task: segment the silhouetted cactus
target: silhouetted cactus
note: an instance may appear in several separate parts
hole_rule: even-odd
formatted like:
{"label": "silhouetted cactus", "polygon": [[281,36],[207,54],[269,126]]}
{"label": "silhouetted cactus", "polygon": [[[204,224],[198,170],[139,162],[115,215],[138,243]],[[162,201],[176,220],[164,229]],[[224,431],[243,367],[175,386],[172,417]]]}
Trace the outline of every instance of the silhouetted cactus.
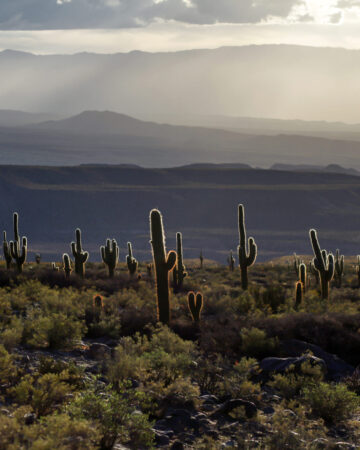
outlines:
{"label": "silhouetted cactus", "polygon": [[119,257],[119,248],[115,239],[112,240],[108,239],[106,241],[106,245],[100,247],[101,256],[103,261],[106,265],[108,268],[109,277],[113,279],[116,267]]}
{"label": "silhouetted cactus", "polygon": [[164,232],[162,217],[160,211],[155,209],[150,212],[150,227],[151,241],[155,271],[157,292],[157,304],[158,320],[164,324],[169,324],[170,320],[170,303],[169,280],[169,274],[176,264],[177,252],[171,251],[166,255],[165,233]]}
{"label": "silhouetted cactus", "polygon": [[20,238],[18,228],[18,220],[19,218],[18,213],[15,212],[13,216],[14,236],[14,241],[10,241],[10,252],[12,257],[15,261],[18,273],[22,273],[24,264],[26,260],[27,254],[27,238],[25,237]]}
{"label": "silhouetted cactus", "polygon": [[138,267],[138,261],[133,257],[132,248],[132,244],[129,242],[127,243],[128,247],[128,254],[126,258],[126,260],[130,276],[132,277],[136,272]]}
{"label": "silhouetted cactus", "polygon": [[344,275],[344,255],[340,256],[339,251],[339,249],[336,250],[335,261],[335,271],[334,276],[338,288],[341,288],[343,275]]}
{"label": "silhouetted cactus", "polygon": [[8,242],[7,243],[6,231],[4,231],[3,234],[3,252],[7,270],[10,270],[11,268],[12,257],[11,255],[10,246]]}
{"label": "silhouetted cactus", "polygon": [[72,271],[72,266],[70,258],[68,254],[64,252],[63,257],[63,269],[65,273],[65,278],[68,279],[69,279]]}
{"label": "silhouetted cactus", "polygon": [[204,261],[202,249],[201,249],[199,257],[200,263],[200,269],[203,269],[203,265]]}
{"label": "silhouetted cactus", "polygon": [[228,263],[230,271],[233,272],[235,268],[235,258],[233,257],[233,253],[231,249],[228,259]]}
{"label": "silhouetted cactus", "polygon": [[303,293],[303,289],[304,289],[303,285],[300,280],[299,282],[296,283],[295,288],[295,309],[297,310],[301,304],[302,303]]}
{"label": "silhouetted cactus", "polygon": [[200,321],[201,312],[203,307],[203,297],[201,293],[199,291],[196,295],[194,292],[189,292],[188,295],[188,306],[194,322],[197,323]]}
{"label": "silhouetted cactus", "polygon": [[306,265],[303,263],[301,263],[299,267],[299,277],[301,284],[302,282],[303,288],[303,292],[305,292],[306,291],[307,277]]}
{"label": "silhouetted cactus", "polygon": [[360,288],[360,255],[357,255],[356,274],[357,272],[358,282],[358,288]]}
{"label": "silhouetted cactus", "polygon": [[173,283],[174,293],[178,292],[182,289],[184,279],[187,275],[183,261],[182,233],[178,232],[177,234],[176,232],[176,244],[177,262],[173,270]]}
{"label": "silhouetted cactus", "polygon": [[85,266],[87,259],[88,261],[89,254],[86,250],[85,253],[82,248],[81,235],[81,230],[78,228],[75,233],[76,235],[76,242],[72,242],[71,244],[71,248],[72,252],[75,262],[75,273],[79,276],[83,278],[84,278],[85,274]]}
{"label": "silhouetted cactus", "polygon": [[152,270],[153,266],[150,262],[150,264],[147,264],[146,269],[147,267],[147,274],[150,279],[152,276]]}
{"label": "silhouetted cactus", "polygon": [[61,269],[57,266],[56,267],[56,263],[54,262],[51,263],[52,269],[52,270],[57,272]]}
{"label": "silhouetted cactus", "polygon": [[100,295],[95,295],[93,299],[93,306],[96,308],[101,308],[99,309],[103,308],[103,297]]}
{"label": "silhouetted cactus", "polygon": [[35,256],[35,261],[37,265],[38,263],[38,266],[41,262],[41,254],[39,253],[38,252]]}
{"label": "silhouetted cactus", "polygon": [[238,209],[238,218],[239,238],[240,244],[238,248],[239,265],[241,270],[241,278],[242,288],[247,291],[248,285],[248,267],[252,266],[255,262],[257,254],[257,247],[253,238],[251,236],[248,241],[249,252],[247,249],[246,237],[245,218],[244,206],[241,204],[239,204]]}
{"label": "silhouetted cactus", "polygon": [[299,278],[300,276],[300,266],[303,262],[303,260],[302,260],[298,257],[296,253],[294,253],[294,269],[297,277]]}
{"label": "silhouetted cactus", "polygon": [[319,273],[315,267],[313,261],[310,261],[309,266],[309,270],[311,274],[315,277],[316,284],[319,284],[320,280],[319,275]]}
{"label": "silhouetted cactus", "polygon": [[333,278],[334,274],[334,258],[331,253],[327,254],[326,250],[321,250],[318,240],[316,230],[312,229],[310,232],[310,237],[315,257],[313,261],[314,267],[318,270],[320,278],[321,290],[321,295],[322,299],[328,299],[329,295],[329,286],[330,282]]}

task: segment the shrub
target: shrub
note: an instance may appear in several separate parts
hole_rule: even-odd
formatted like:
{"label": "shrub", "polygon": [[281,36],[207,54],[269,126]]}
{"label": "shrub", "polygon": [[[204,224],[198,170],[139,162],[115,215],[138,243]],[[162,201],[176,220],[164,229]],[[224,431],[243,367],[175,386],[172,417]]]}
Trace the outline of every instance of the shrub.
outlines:
{"label": "shrub", "polygon": [[312,386],[304,388],[304,396],[305,402],[311,407],[313,415],[324,419],[327,423],[332,423],[344,420],[350,418],[359,409],[359,397],[353,392],[349,391],[347,387],[343,383],[335,384],[328,384],[324,382],[321,382]]}
{"label": "shrub", "polygon": [[265,331],[261,330],[257,328],[252,328],[250,329],[243,329],[241,332],[241,337],[242,341],[241,346],[241,352],[247,356],[258,358],[262,358],[269,355],[274,353],[276,351],[278,344],[277,338],[267,338]]}

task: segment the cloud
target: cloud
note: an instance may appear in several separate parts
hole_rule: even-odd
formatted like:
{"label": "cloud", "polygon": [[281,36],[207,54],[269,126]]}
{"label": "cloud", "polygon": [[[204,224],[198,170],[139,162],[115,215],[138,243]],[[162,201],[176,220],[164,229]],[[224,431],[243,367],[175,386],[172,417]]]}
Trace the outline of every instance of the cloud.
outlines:
{"label": "cloud", "polygon": [[0,29],[7,30],[21,30],[103,28],[126,28],[144,26],[157,21],[177,21],[192,24],[238,23],[257,23],[266,21],[270,17],[287,18],[295,7],[304,4],[304,0],[145,0],[0,0]]}

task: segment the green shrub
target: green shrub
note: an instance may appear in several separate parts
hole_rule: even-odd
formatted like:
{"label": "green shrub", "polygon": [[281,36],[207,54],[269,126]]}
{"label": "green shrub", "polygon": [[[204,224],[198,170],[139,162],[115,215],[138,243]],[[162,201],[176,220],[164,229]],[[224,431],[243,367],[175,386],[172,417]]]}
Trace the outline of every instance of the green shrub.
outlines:
{"label": "green shrub", "polygon": [[276,351],[278,344],[277,338],[267,338],[265,331],[261,330],[257,328],[252,328],[250,329],[243,329],[241,332],[241,352],[247,356],[254,357],[259,359],[272,354]]}
{"label": "green shrub", "polygon": [[304,397],[305,401],[311,408],[313,414],[329,423],[337,422],[348,419],[356,413],[360,405],[358,396],[353,392],[349,391],[347,387],[343,383],[335,384],[328,384],[324,382],[320,382],[320,383],[304,388]]}

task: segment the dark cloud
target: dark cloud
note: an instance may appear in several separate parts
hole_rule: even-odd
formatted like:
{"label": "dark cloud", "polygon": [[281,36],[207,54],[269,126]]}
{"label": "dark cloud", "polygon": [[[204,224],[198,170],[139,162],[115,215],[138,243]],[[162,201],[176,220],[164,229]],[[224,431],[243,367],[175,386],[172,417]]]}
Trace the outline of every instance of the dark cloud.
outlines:
{"label": "dark cloud", "polygon": [[272,16],[286,18],[295,6],[303,4],[305,0],[157,0],[16,0],[0,0],[0,29],[15,30],[24,29],[60,29],[83,28],[122,28],[146,25],[158,19],[180,21],[195,24],[230,23],[258,23]]}

